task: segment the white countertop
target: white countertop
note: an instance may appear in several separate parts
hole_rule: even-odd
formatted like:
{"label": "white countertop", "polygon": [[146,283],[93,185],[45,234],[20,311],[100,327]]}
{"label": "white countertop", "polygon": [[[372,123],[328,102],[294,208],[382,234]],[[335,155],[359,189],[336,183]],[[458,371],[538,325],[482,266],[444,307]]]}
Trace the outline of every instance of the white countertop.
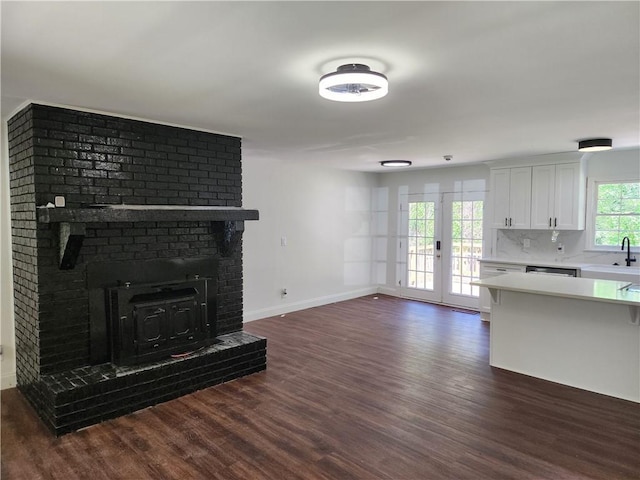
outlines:
{"label": "white countertop", "polygon": [[636,306],[640,306],[640,292],[622,289],[631,282],[583,278],[567,277],[548,275],[541,275],[522,273],[508,273],[503,275],[488,278],[471,282],[472,285],[480,286],[497,289],[535,294],[612,303]]}
{"label": "white countertop", "polygon": [[636,283],[640,282],[640,266],[635,265],[628,267],[622,265],[600,264],[569,262],[560,262],[551,260],[529,259],[522,259],[491,257],[485,257],[479,260],[482,263],[497,263],[510,265],[543,267],[579,269],[581,273],[578,275],[593,278],[611,279]]}
{"label": "white countertop", "polygon": [[484,257],[479,260],[482,263],[498,263],[519,265],[528,266],[536,266],[562,268],[576,268],[580,269],[592,264],[590,264],[571,262],[560,262],[551,260],[533,259],[522,259],[491,257]]}

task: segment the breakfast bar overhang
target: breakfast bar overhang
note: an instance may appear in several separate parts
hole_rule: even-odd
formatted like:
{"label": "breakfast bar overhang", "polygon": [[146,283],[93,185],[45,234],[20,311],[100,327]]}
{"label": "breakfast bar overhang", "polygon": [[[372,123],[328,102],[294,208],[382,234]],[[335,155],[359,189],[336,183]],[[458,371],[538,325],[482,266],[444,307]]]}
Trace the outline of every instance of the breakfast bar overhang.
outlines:
{"label": "breakfast bar overhang", "polygon": [[640,293],[627,282],[516,273],[503,275],[476,281],[471,284],[489,288],[492,298],[490,344],[490,362],[492,366],[599,393],[640,403]]}

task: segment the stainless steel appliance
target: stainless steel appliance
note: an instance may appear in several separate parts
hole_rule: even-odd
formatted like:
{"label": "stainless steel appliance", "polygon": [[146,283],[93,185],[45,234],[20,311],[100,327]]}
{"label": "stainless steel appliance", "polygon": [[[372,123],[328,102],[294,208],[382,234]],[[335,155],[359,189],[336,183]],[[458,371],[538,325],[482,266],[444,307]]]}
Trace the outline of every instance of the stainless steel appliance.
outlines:
{"label": "stainless steel appliance", "polygon": [[525,273],[537,274],[552,275],[570,277],[577,277],[579,273],[579,269],[575,268],[551,267],[536,266],[530,265],[532,266],[526,266]]}

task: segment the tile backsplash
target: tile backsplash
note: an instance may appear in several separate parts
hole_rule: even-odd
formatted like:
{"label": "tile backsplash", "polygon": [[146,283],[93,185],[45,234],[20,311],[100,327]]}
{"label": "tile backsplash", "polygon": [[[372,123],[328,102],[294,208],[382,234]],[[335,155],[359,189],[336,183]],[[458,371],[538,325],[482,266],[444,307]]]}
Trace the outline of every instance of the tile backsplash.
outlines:
{"label": "tile backsplash", "polygon": [[[611,265],[615,262],[624,264],[625,253],[621,251],[617,252],[606,252],[584,251],[585,231],[558,231],[556,239],[552,230],[497,230],[493,257],[514,259],[554,261],[565,263],[579,263]],[[561,244],[564,248],[564,252],[558,251]],[[525,240],[529,241],[529,246],[525,247]]]}

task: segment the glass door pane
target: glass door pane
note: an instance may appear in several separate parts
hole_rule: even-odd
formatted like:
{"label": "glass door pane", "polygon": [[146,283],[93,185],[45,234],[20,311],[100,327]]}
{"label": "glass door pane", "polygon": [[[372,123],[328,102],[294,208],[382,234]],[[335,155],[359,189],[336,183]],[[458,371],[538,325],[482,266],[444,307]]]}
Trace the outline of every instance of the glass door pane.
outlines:
{"label": "glass door pane", "polygon": [[459,295],[479,298],[479,287],[470,285],[471,280],[479,279],[479,260],[482,256],[482,222],[483,200],[452,201],[451,246],[451,266],[449,292],[454,295]]}
{"label": "glass door pane", "polygon": [[407,277],[407,287],[425,290],[434,290],[435,221],[435,213],[436,207],[435,202],[430,201],[426,202],[409,202],[408,208]]}

